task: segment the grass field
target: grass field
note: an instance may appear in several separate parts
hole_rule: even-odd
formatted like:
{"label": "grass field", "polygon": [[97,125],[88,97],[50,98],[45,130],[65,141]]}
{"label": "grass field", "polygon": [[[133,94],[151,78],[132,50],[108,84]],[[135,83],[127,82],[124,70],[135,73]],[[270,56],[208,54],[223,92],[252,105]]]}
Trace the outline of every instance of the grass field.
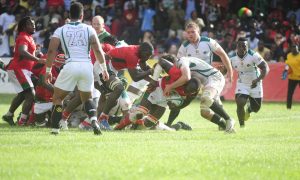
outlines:
{"label": "grass field", "polygon": [[[142,131],[104,132],[102,136],[95,136],[90,132],[81,132],[76,129],[72,129],[67,132],[63,132],[58,136],[51,136],[48,129],[42,129],[31,127],[10,127],[1,120],[0,127],[0,179],[300,179],[300,104],[294,104],[293,109],[288,111],[282,103],[265,103],[258,114],[253,114],[250,120],[246,122],[246,128],[240,130],[237,120],[237,134],[226,134],[218,131],[216,126],[201,118],[199,114],[199,102],[196,101],[182,113],[178,119],[187,122],[193,127],[193,131],[179,131],[175,132],[155,131]],[[0,112],[1,116],[7,111],[12,95],[0,95]],[[235,103],[226,102],[224,105],[231,115],[236,119]],[[166,121],[166,116],[162,119]]]}

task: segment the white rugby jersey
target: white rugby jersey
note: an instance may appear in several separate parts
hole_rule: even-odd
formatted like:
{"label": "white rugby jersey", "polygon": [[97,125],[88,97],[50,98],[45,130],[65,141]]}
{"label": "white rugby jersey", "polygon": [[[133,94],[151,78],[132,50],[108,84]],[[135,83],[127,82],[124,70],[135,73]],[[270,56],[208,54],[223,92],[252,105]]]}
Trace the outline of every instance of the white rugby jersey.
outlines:
{"label": "white rugby jersey", "polygon": [[193,44],[188,41],[185,41],[180,47],[178,51],[177,57],[179,58],[184,57],[195,57],[199,58],[203,60],[209,64],[211,64],[213,59],[213,52],[217,50],[220,46],[216,41],[212,39],[207,37],[201,36],[199,41],[197,45]]}
{"label": "white rugby jersey", "polygon": [[208,78],[211,76],[216,75],[219,71],[206,62],[201,59],[194,57],[181,57],[177,63],[176,61],[176,65],[179,69],[180,68],[183,66],[188,66],[191,72],[192,73],[198,77],[201,82],[201,84],[205,86],[208,82]]}
{"label": "white rugby jersey", "polygon": [[240,58],[235,52],[230,58],[232,66],[238,73],[238,83],[252,84],[252,81],[258,77],[259,77],[260,73],[257,66],[263,61],[263,58],[256,52],[252,50],[248,50],[248,51],[244,57],[242,58]]}
{"label": "white rugby jersey", "polygon": [[90,37],[94,34],[96,38],[97,36],[96,31],[91,27],[93,26],[88,25],[78,22],[71,22],[57,29],[56,29],[53,35],[53,37],[59,38],[66,57],[67,58],[67,62],[74,61],[90,61]]}

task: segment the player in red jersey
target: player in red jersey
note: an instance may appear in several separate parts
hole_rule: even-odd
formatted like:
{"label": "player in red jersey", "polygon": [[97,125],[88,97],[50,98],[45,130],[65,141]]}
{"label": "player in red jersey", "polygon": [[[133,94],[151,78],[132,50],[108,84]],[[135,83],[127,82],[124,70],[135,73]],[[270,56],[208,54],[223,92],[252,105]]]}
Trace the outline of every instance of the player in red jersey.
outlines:
{"label": "player in red jersey", "polygon": [[125,117],[115,129],[118,130],[122,129],[126,126],[133,122],[143,125],[147,127],[152,127],[157,124],[158,120],[161,118],[165,111],[168,103],[173,103],[173,101],[182,101],[182,103],[177,104],[182,107],[188,105],[191,100],[195,98],[200,88],[200,84],[198,80],[191,78],[186,84],[175,89],[172,93],[173,95],[168,97],[164,96],[163,91],[165,89],[166,85],[176,81],[177,79],[181,77],[181,70],[172,64],[172,63],[165,60],[162,57],[159,62],[159,65],[167,72],[169,76],[164,77],[158,81],[158,85],[153,92],[150,93],[149,96],[144,96],[142,100],[140,105],[136,108],[131,109],[128,116]]}
{"label": "player in red jersey", "polygon": [[33,39],[32,35],[35,31],[35,26],[34,21],[28,16],[20,20],[18,24],[18,35],[15,44],[15,49],[14,56],[10,64],[6,67],[9,78],[14,85],[17,95],[12,101],[11,105],[8,112],[2,117],[4,121],[8,122],[10,125],[14,125],[13,117],[15,111],[19,106],[24,101],[22,108],[22,112],[19,120],[18,121],[18,125],[24,125],[32,105],[34,97],[34,93],[33,84],[31,80],[32,68],[35,63],[45,63],[45,59],[36,57],[35,54],[36,46]]}
{"label": "player in red jersey", "polygon": [[[99,120],[102,125],[103,129],[112,130],[107,122],[109,117],[108,114],[112,108],[116,105],[117,101],[121,94],[124,90],[122,83],[117,76],[117,72],[124,69],[127,69],[133,81],[138,81],[147,78],[152,74],[152,70],[146,65],[146,61],[153,55],[153,46],[149,43],[145,42],[140,45],[134,45],[116,48],[111,50],[107,53],[109,60],[108,68],[110,69],[112,73],[109,80],[105,82],[101,80],[99,82],[102,86],[110,90],[111,92],[107,98],[110,99],[104,105],[102,109],[103,110],[98,120]],[[141,69],[138,67],[140,65]],[[105,94],[102,95],[105,96]]]}
{"label": "player in red jersey", "polygon": [[52,98],[54,89],[53,85],[55,82],[60,70],[61,70],[65,62],[65,59],[64,54],[58,54],[51,70],[52,76],[52,81],[49,83],[45,83],[44,78],[45,80],[46,66],[43,64],[37,64],[33,67],[32,71],[34,76],[38,79],[38,81],[35,86],[35,102],[33,106],[33,112],[29,120],[32,124],[34,121],[37,126],[45,126],[47,121],[45,121],[46,117],[46,115],[50,116],[53,103],[52,102]]}

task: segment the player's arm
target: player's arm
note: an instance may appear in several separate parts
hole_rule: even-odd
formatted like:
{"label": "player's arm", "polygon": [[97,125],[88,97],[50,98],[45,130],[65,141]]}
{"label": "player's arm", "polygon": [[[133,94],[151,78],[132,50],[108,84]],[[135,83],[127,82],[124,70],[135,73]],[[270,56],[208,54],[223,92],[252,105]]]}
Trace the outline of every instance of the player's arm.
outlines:
{"label": "player's arm", "polygon": [[251,88],[255,88],[257,86],[257,82],[262,81],[260,80],[264,79],[264,77],[268,74],[270,70],[268,65],[265,60],[262,60],[260,64],[258,65],[259,69],[260,67],[261,73],[258,78],[252,81],[252,83]]}
{"label": "player's arm", "polygon": [[22,44],[22,45],[19,46],[18,51],[21,57],[26,59],[30,59],[39,63],[43,63],[41,64],[45,63],[45,59],[40,58],[36,57],[28,52],[28,48],[27,45]]}
{"label": "player's arm", "polygon": [[135,68],[133,69],[128,69],[128,71],[133,81],[137,82],[138,81],[144,79],[148,81],[149,79],[149,75],[153,74],[152,73],[152,69],[147,69],[149,70],[144,71],[140,69]]}
{"label": "player's arm", "polygon": [[188,63],[183,62],[181,65],[180,69],[182,74],[181,77],[174,82],[170,84],[166,85],[165,89],[164,90],[164,95],[168,96],[172,89],[174,89],[183,85],[191,79],[191,74]]}
{"label": "player's arm", "polygon": [[56,37],[52,37],[50,41],[47,54],[46,67],[45,82],[47,83],[50,79],[50,82],[52,77],[51,70],[53,62],[55,59],[57,53],[57,49],[58,49],[60,43],[60,39]]}
{"label": "player's arm", "polygon": [[105,60],[105,56],[99,41],[96,35],[92,35],[90,38],[90,43],[94,53],[97,61],[99,61],[100,65],[101,68],[103,72],[102,71],[103,78],[105,81],[109,79],[109,74],[108,74]]}
{"label": "player's arm", "polygon": [[50,83],[46,83],[45,80],[45,75],[40,75],[38,83],[38,85],[40,85],[47,89],[48,90],[53,93],[54,91],[54,86]]}
{"label": "player's arm", "polygon": [[233,79],[233,72],[230,60],[228,56],[222,47],[216,42],[214,42],[215,44],[215,48],[214,53],[218,55],[220,58],[222,62],[225,66],[227,71],[227,76],[231,83]]}

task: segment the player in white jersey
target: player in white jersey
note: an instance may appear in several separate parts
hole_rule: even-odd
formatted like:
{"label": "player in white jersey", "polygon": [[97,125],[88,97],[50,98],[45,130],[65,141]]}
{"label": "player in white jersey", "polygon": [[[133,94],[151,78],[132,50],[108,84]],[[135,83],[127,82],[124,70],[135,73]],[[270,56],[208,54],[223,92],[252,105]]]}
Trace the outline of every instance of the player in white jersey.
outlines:
{"label": "player in white jersey", "polygon": [[[239,38],[237,44],[237,50],[235,54],[230,57],[231,63],[233,68],[238,72],[238,76],[236,88],[235,93],[235,98],[237,106],[237,113],[239,121],[241,127],[244,127],[244,121],[249,119],[251,112],[258,112],[260,108],[263,95],[262,79],[268,74],[269,70],[268,64],[266,62],[258,53],[248,49],[248,42],[246,38]],[[244,107],[247,102],[249,98],[250,104],[245,111]]]}
{"label": "player in white jersey", "polygon": [[177,59],[174,57],[170,56],[170,62],[175,61],[177,67],[180,68],[182,75],[181,77],[187,77],[188,81],[191,77],[198,79],[201,83],[203,85],[202,90],[200,107],[201,111],[201,116],[210,121],[218,125],[228,133],[234,132],[234,121],[226,112],[223,107],[218,101],[221,92],[225,84],[225,79],[221,72],[204,61],[198,58],[192,57],[184,57]]}
{"label": "player in white jersey", "polygon": [[54,105],[52,116],[52,134],[59,134],[59,122],[62,116],[62,102],[65,96],[70,92],[74,90],[75,86],[77,86],[80,93],[81,99],[84,104],[85,110],[91,120],[95,135],[102,134],[97,123],[96,108],[91,98],[91,93],[93,86],[93,66],[90,57],[90,48],[91,46],[98,61],[100,61],[100,65],[102,68],[102,75],[104,80],[108,80],[109,76],[107,70],[103,52],[95,31],[92,27],[81,23],[83,16],[83,5],[77,1],[70,6],[70,16],[71,22],[57,29],[52,36],[48,49],[48,56],[46,64],[46,76],[45,80],[48,81],[51,77],[51,69],[52,63],[56,55],[56,51],[59,45],[61,44],[67,59],[66,60],[66,64],[60,73],[54,85],[53,105]]}
{"label": "player in white jersey", "polygon": [[195,57],[201,59],[207,63],[212,65],[213,53],[214,53],[219,56],[221,60],[225,66],[227,70],[227,79],[228,77],[231,83],[233,75],[232,70],[232,68],[230,64],[230,61],[226,53],[220,45],[214,40],[210,38],[206,37],[200,36],[200,30],[199,26],[195,23],[194,22],[190,22],[185,25],[185,30],[187,34],[187,41],[183,42],[178,51],[177,57],[179,58],[184,57]]}

